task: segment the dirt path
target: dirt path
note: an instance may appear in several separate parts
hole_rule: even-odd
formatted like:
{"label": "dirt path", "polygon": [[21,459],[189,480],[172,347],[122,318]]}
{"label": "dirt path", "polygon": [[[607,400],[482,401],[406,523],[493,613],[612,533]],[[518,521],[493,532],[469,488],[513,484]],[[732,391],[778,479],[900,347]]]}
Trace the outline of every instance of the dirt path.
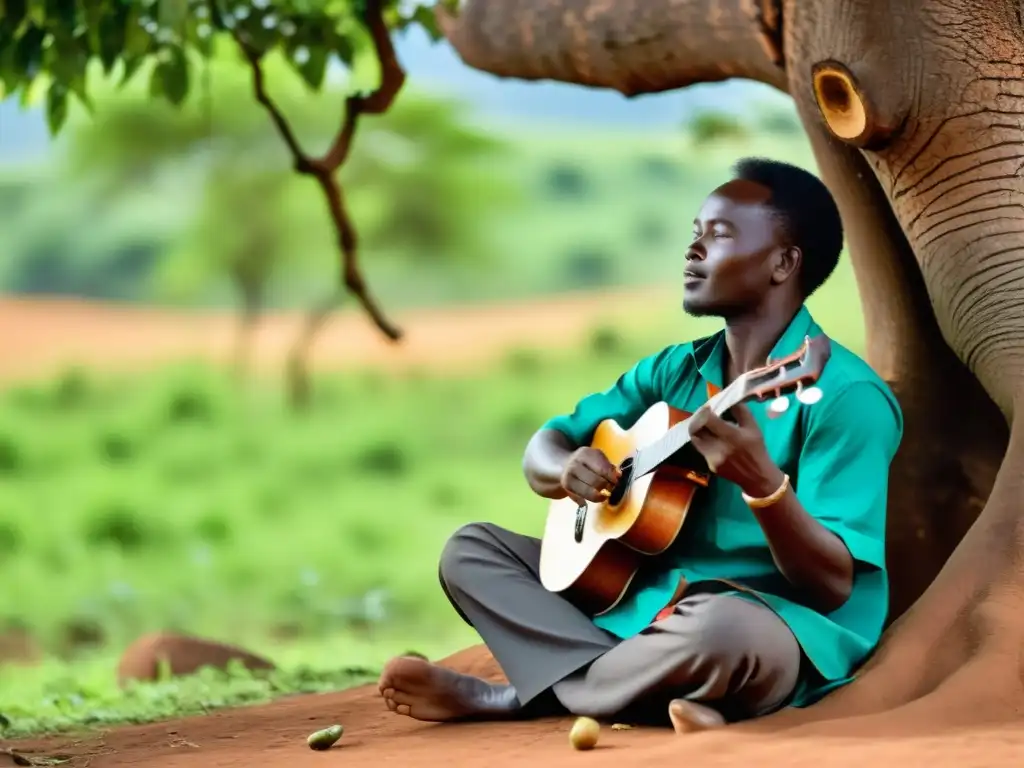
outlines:
{"label": "dirt path", "polygon": [[[398,313],[394,316],[407,335],[401,344],[391,345],[358,311],[346,311],[333,318],[315,346],[311,361],[319,369],[372,365],[395,367],[455,367],[478,364],[505,352],[511,346],[527,344],[542,346],[571,343],[597,326],[622,321],[635,325],[652,315],[652,307],[672,309],[674,299],[660,288],[623,292],[579,294],[503,305],[423,310]],[[236,330],[236,318],[225,312],[189,312],[64,300],[29,300],[0,298],[0,380],[12,380],[45,375],[72,363],[105,370],[137,369],[175,360],[196,359],[223,362],[231,359]],[[292,313],[269,315],[259,328],[253,364],[259,369],[278,372],[301,324],[301,316]]]}
{"label": "dirt path", "polygon": [[[185,768],[200,765],[206,768],[303,768],[307,766],[343,765],[347,768],[374,768],[378,765],[421,766],[521,768],[525,766],[585,765],[589,768],[615,768],[689,765],[701,768],[821,768],[919,768],[1016,768],[1024,751],[1024,732],[1016,722],[926,735],[929,722],[899,733],[887,726],[856,736],[843,736],[842,721],[819,727],[814,735],[782,732],[772,736],[740,736],[728,729],[722,733],[675,737],[669,729],[602,730],[599,746],[591,752],[573,752],[567,740],[570,719],[552,719],[526,723],[454,725],[421,724],[388,712],[372,685],[341,693],[290,698],[269,705],[150,725],[123,728],[68,744],[65,739],[19,745],[41,750],[41,754],[68,754],[76,757],[69,765],[93,768]],[[345,736],[328,752],[313,752],[304,744],[308,733],[335,722],[345,725]],[[450,659],[447,665],[496,679],[494,664],[473,649]]]}

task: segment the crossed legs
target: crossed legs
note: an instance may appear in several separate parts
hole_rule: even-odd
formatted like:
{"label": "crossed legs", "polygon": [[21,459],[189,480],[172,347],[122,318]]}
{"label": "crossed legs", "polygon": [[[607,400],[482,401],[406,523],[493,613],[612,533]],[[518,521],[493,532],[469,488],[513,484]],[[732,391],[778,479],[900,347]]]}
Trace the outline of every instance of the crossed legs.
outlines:
{"label": "crossed legs", "polygon": [[378,686],[390,710],[423,720],[527,717],[561,708],[575,714],[605,719],[628,710],[656,708],[668,713],[677,730],[691,730],[764,714],[782,706],[796,687],[801,661],[800,647],[784,623],[769,608],[732,596],[697,592],[683,597],[671,615],[624,641],[596,627],[588,617],[558,595],[546,591],[539,581],[540,541],[488,524],[470,524],[459,529],[446,544],[440,563],[441,584],[458,613],[478,631],[509,679],[509,685],[496,685],[412,658],[394,659],[385,669]]}

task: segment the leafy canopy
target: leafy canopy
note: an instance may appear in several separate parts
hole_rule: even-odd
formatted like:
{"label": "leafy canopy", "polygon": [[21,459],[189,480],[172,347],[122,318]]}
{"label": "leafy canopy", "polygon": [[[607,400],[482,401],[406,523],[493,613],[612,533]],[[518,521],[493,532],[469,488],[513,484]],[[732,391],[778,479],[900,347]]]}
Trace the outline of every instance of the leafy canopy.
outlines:
{"label": "leafy canopy", "polygon": [[[71,95],[91,110],[89,74],[98,61],[105,77],[117,73],[122,85],[142,71],[148,74],[150,95],[180,106],[196,83],[203,58],[209,57],[216,36],[233,35],[259,56],[278,50],[311,89],[320,90],[331,62],[351,66],[358,52],[367,45],[367,35],[360,21],[368,0],[0,0],[0,99],[18,95],[24,106],[44,97],[50,132],[56,135],[65,124]],[[423,27],[435,41],[439,36],[432,9],[414,0],[384,0],[384,18],[391,30],[400,31],[415,23]]]}

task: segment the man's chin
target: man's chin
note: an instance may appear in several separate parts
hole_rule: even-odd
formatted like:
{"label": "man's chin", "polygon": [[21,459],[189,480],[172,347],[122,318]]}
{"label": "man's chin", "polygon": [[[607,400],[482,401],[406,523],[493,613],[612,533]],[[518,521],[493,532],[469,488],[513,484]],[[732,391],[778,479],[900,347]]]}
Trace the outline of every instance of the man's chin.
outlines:
{"label": "man's chin", "polygon": [[716,314],[713,308],[694,298],[684,297],[682,307],[686,313],[692,317],[705,317],[712,316]]}

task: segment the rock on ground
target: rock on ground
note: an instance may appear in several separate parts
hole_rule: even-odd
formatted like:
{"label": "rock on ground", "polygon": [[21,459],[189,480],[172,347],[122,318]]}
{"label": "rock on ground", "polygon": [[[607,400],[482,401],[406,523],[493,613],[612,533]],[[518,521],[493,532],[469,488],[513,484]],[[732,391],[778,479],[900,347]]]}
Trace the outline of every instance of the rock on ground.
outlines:
{"label": "rock on ground", "polygon": [[120,659],[117,670],[118,683],[123,686],[131,680],[152,681],[157,679],[162,660],[166,660],[172,675],[185,675],[193,673],[206,666],[224,670],[232,660],[237,660],[250,670],[268,670],[276,668],[271,661],[238,647],[197,637],[165,632],[158,632],[141,636],[127,648]]}

